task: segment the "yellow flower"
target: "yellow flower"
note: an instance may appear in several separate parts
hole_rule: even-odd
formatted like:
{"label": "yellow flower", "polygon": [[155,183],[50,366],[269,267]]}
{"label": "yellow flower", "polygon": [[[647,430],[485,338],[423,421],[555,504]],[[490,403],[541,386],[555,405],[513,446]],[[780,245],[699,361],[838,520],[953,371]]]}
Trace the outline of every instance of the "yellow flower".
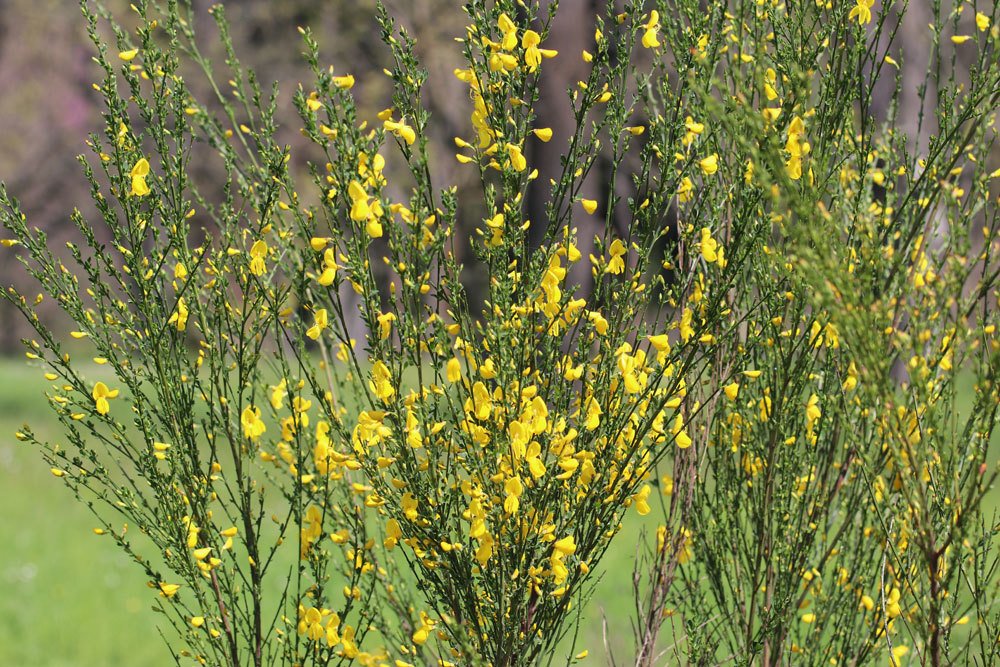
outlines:
{"label": "yellow flower", "polygon": [[92,396],[95,401],[97,412],[101,415],[106,415],[110,410],[109,399],[117,398],[119,394],[119,389],[111,390],[102,382],[97,382],[93,387]]}
{"label": "yellow flower", "polygon": [[521,172],[525,170],[527,166],[527,162],[519,146],[508,143],[506,149],[511,165],[517,172]]}
{"label": "yellow flower", "polygon": [[801,621],[806,624],[812,624],[815,620],[816,617],[814,613],[808,612],[801,616]]}
{"label": "yellow flower", "polygon": [[386,130],[394,133],[405,141],[407,145],[412,145],[416,138],[415,132],[413,128],[401,121],[397,122],[391,120],[387,120],[382,124]]}
{"label": "yellow flower", "polygon": [[777,76],[776,71],[772,68],[768,68],[765,73],[765,95],[768,101],[773,101],[779,96],[774,86],[777,81]]}
{"label": "yellow flower", "polygon": [[371,209],[369,205],[369,196],[362,185],[357,180],[352,180],[348,187],[348,193],[352,203],[350,214],[351,219],[356,222],[365,222],[371,215]]}
{"label": "yellow flower", "polygon": [[280,410],[283,405],[284,399],[287,394],[287,380],[283,378],[279,384],[271,387],[271,391],[269,400],[274,410]]}
{"label": "yellow flower", "polygon": [[314,312],[314,325],[307,330],[306,335],[313,340],[318,340],[323,330],[325,330],[328,326],[328,311],[325,309],[320,309]]}
{"label": "yellow flower", "polygon": [[418,502],[412,493],[406,492],[401,499],[401,508],[403,509],[404,515],[409,521],[415,521],[418,516]]}
{"label": "yellow flower", "polygon": [[593,214],[596,210],[598,205],[597,201],[589,199],[580,199],[581,203],[585,211],[589,214]]}
{"label": "yellow flower", "polygon": [[701,231],[700,251],[703,258],[710,263],[715,263],[718,259],[718,243],[711,235],[711,231],[708,227],[704,227]]}
{"label": "yellow flower", "polygon": [[514,49],[517,44],[517,30],[516,26],[506,13],[502,13],[498,20],[498,26],[503,36],[501,44],[501,48],[506,51]]}
{"label": "yellow flower", "polygon": [[251,440],[256,441],[266,430],[266,426],[261,418],[261,409],[248,405],[241,414],[241,423],[244,436]]}
{"label": "yellow flower", "polygon": [[541,39],[537,32],[530,30],[526,30],[522,38],[522,46],[525,50],[525,62],[530,72],[534,72],[541,64],[543,52],[537,47],[540,43]]}
{"label": "yellow flower", "polygon": [[551,128],[538,128],[533,130],[533,132],[538,139],[543,142],[547,142],[551,140],[553,133]]}
{"label": "yellow flower", "polygon": [[341,89],[347,90],[352,88],[355,83],[355,78],[351,75],[344,75],[346,76],[333,77],[332,81],[335,86]]}
{"label": "yellow flower", "polygon": [[492,411],[492,402],[490,394],[484,383],[477,381],[473,386],[473,393],[472,397],[474,416],[480,421],[484,421],[489,418]]}
{"label": "yellow flower", "polygon": [[608,322],[599,312],[590,312],[588,315],[588,320],[593,324],[597,334],[602,336],[606,334],[608,329]]}
{"label": "yellow flower", "polygon": [[991,19],[988,16],[981,12],[977,12],[975,19],[978,30],[982,32],[986,31],[990,26]]}
{"label": "yellow flower", "polygon": [[131,189],[129,195],[132,196],[142,197],[147,195],[151,192],[145,180],[148,175],[151,167],[145,158],[140,158],[132,168],[130,172],[131,182]]}
{"label": "yellow flower", "polygon": [[390,518],[386,523],[386,537],[384,541],[384,546],[388,549],[393,549],[398,543],[399,539],[403,536],[399,522],[395,518]]}
{"label": "yellow flower", "polygon": [[266,270],[265,259],[268,253],[268,245],[262,240],[257,240],[252,246],[250,252],[251,262],[250,260],[249,269],[252,274],[256,276],[260,276],[264,274]]}
{"label": "yellow flower", "polygon": [[390,335],[392,323],[396,320],[396,316],[392,312],[388,313],[385,313],[378,315],[377,319],[379,327],[379,340],[386,340]]}
{"label": "yellow flower", "polygon": [[564,556],[575,554],[576,548],[574,537],[571,535],[558,540],[553,543],[553,549],[554,553]]}
{"label": "yellow flower", "polygon": [[679,202],[684,203],[690,201],[693,197],[693,182],[689,177],[685,176],[682,179],[678,187],[677,194]]}
{"label": "yellow flower", "polygon": [[461,379],[462,374],[460,361],[454,357],[448,361],[446,365],[446,375],[448,382],[455,383]]}
{"label": "yellow flower", "polygon": [[669,353],[670,349],[669,338],[668,334],[659,334],[657,335],[652,335],[647,337],[652,346],[659,352]]}
{"label": "yellow flower", "polygon": [[158,588],[160,589],[160,593],[163,597],[170,598],[174,596],[180,588],[180,584],[170,584],[162,582],[158,582]]}
{"label": "yellow flower", "polygon": [[819,406],[819,399],[816,394],[812,394],[809,398],[805,409],[807,422],[807,427],[810,428],[819,420],[822,415],[821,409]]}
{"label": "yellow flower", "polygon": [[856,6],[851,9],[848,18],[849,21],[857,19],[859,25],[864,25],[870,23],[872,19],[872,13],[871,9],[874,4],[874,0],[856,0]]}
{"label": "yellow flower", "polygon": [[175,312],[170,317],[167,324],[172,324],[176,327],[177,331],[184,331],[186,327],[186,323],[188,318],[189,312],[185,302],[184,297],[179,297]]}
{"label": "yellow flower", "polygon": [[387,366],[381,361],[376,361],[373,366],[372,373],[372,377],[369,386],[374,394],[382,401],[389,401],[395,394],[395,389],[392,383],[392,376]]}
{"label": "yellow flower", "polygon": [[637,511],[640,516],[645,516],[649,514],[651,510],[651,508],[648,502],[648,496],[650,495],[651,489],[650,484],[645,484],[636,495],[635,498],[636,507]]}
{"label": "yellow flower", "polygon": [[704,174],[710,176],[715,174],[718,170],[718,158],[717,154],[712,154],[699,161],[699,167]]}
{"label": "yellow flower", "polygon": [[797,180],[801,178],[802,170],[802,157],[808,153],[810,149],[809,143],[804,138],[805,130],[803,122],[799,116],[795,116],[790,123],[788,131],[788,137],[785,148],[786,152],[789,154],[789,158],[785,165],[788,176],[793,180]]}
{"label": "yellow flower", "polygon": [[690,116],[686,116],[685,123],[686,132],[683,141],[684,145],[687,146],[691,145],[694,141],[704,130],[704,124],[696,121]]}
{"label": "yellow flower", "polygon": [[659,21],[659,13],[654,9],[650,14],[648,21],[644,26],[645,29],[641,41],[642,45],[648,49],[652,49],[659,48],[661,44],[658,39]]}
{"label": "yellow flower", "polygon": [[339,267],[336,262],[334,253],[332,249],[328,249],[324,252],[323,265],[323,270],[317,278],[317,282],[323,286],[330,286],[334,281],[336,276],[336,272]]}
{"label": "yellow flower", "polygon": [[127,62],[132,60],[136,57],[138,53],[138,49],[132,49],[128,50],[119,52],[118,57],[123,61]]}
{"label": "yellow flower", "polygon": [[506,480],[504,487],[506,495],[503,506],[504,510],[507,514],[517,514],[519,507],[519,499],[523,492],[523,485],[519,476],[515,476]]}
{"label": "yellow flower", "polygon": [[[425,644],[430,637],[430,633],[434,627],[434,623],[425,612],[420,612],[421,626],[413,633],[411,638],[414,643],[419,646]],[[397,667],[402,667],[403,664],[409,665],[409,663],[403,663],[400,660],[396,660]]]}
{"label": "yellow flower", "polygon": [[323,105],[322,101],[318,99],[318,95],[314,90],[309,96],[306,101],[306,105],[308,109],[312,112],[316,112],[321,109]]}
{"label": "yellow flower", "polygon": [[689,308],[685,307],[682,312],[681,320],[678,326],[681,338],[685,343],[692,338],[695,332],[692,325],[693,311]]}
{"label": "yellow flower", "polygon": [[950,38],[953,44],[959,45],[963,44],[971,39],[971,36],[967,35],[957,35]]}
{"label": "yellow flower", "polygon": [[624,257],[627,253],[627,249],[620,239],[616,238],[612,243],[609,250],[611,258],[608,263],[608,272],[614,274],[621,274],[625,268]]}

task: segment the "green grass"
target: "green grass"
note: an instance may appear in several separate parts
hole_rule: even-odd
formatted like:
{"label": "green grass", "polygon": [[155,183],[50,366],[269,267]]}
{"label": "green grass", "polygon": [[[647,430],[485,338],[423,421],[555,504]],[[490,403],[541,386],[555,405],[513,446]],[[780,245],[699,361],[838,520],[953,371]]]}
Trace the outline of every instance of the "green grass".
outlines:
{"label": "green grass", "polygon": [[43,395],[47,385],[40,372],[19,360],[0,360],[0,530],[0,580],[5,594],[0,597],[0,664],[27,667],[93,666],[118,664],[167,665],[169,661],[155,627],[156,615],[149,609],[153,594],[145,585],[144,576],[109,540],[93,535],[94,518],[49,471],[38,452],[13,438],[15,430],[27,421],[39,435],[58,438]]}
{"label": "green grass", "polygon": [[[0,658],[0,664],[27,667],[86,667],[118,664],[158,666],[172,665],[156,627],[158,617],[151,609],[155,598],[140,570],[119,552],[111,540],[93,535],[94,518],[51,473],[37,451],[15,439],[13,434],[23,423],[30,423],[37,435],[58,440],[59,434],[43,397],[48,384],[38,369],[28,367],[23,360],[0,359],[0,546]],[[631,585],[632,560],[644,523],[654,528],[656,511],[643,521],[631,510],[613,549],[608,552],[598,571],[605,575],[598,584],[590,604],[585,609],[576,650],[590,649],[586,665],[606,665],[602,617],[607,619],[607,640],[619,661],[630,656],[633,643],[631,620],[635,612]],[[986,503],[987,511],[999,505],[996,490]]]}

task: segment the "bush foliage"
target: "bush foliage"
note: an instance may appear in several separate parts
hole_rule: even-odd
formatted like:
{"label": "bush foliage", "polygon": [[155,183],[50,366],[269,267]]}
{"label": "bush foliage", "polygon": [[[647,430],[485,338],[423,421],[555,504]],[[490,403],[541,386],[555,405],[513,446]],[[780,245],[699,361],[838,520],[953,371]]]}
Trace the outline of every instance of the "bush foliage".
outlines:
{"label": "bush foliage", "polygon": [[[469,0],[458,79],[467,87],[470,124],[454,156],[429,155],[428,78],[414,55],[414,38],[383,9],[375,17],[391,59],[392,100],[376,117],[358,110],[352,91],[366,82],[325,64],[309,30],[300,30],[311,82],[294,93],[310,168],[298,171],[275,118],[279,87],[262,85],[235,53],[221,6],[212,9],[226,62],[203,56],[191,5],[135,2],[138,28],[127,31],[97,4],[82,4],[101,74],[103,125],[80,160],[98,216],[71,215],[80,237],[64,264],[5,189],[0,189],[5,241],[41,287],[39,297],[3,292],[37,332],[26,353],[53,384],[48,397],[64,438],[42,443],[27,426],[18,433],[102,522],[99,529],[144,568],[178,665],[527,665],[580,662],[602,645],[575,632],[606,550],[636,548],[614,541],[627,511],[660,517],[634,561],[635,663],[748,664],[990,663],[1000,659],[996,521],[982,506],[999,470],[987,457],[1000,402],[997,325],[998,219],[989,166],[1000,87],[998,9],[990,2],[934,3],[931,58],[919,93],[922,145],[899,126],[897,104],[881,119],[872,114],[873,89],[889,82],[901,99],[900,53],[894,40],[906,3],[629,0],[602,8],[593,52],[558,53],[545,47],[558,2]],[[472,247],[456,247],[460,192],[433,179],[433,160],[454,159],[479,176]],[[114,379],[96,382],[34,310],[45,297],[56,301]],[[588,74],[560,100],[540,100],[539,79],[551,58],[584,60]],[[528,141],[560,151],[562,172],[541,179],[526,157]],[[537,127],[541,103],[571,105],[574,127]],[[602,160],[611,166],[603,200],[586,199],[581,185]],[[225,175],[223,192],[206,190],[191,173],[203,160]],[[526,197],[547,196],[544,220],[525,220]],[[197,100],[186,82],[198,76],[215,97]],[[954,66],[959,48],[979,54],[968,72]],[[476,275],[485,288],[482,304],[466,288]],[[619,178],[632,182],[636,196],[617,196]]]}

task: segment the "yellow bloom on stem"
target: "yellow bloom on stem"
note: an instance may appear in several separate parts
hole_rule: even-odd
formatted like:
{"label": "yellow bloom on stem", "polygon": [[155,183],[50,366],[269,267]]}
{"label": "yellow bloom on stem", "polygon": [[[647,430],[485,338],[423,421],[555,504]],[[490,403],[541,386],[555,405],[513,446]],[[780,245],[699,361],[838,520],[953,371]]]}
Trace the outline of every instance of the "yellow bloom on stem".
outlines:
{"label": "yellow bloom on stem", "polygon": [[553,133],[552,128],[538,128],[533,130],[533,132],[537,138],[541,141],[546,143],[552,139]]}
{"label": "yellow bloom on stem", "polygon": [[392,383],[392,376],[387,366],[381,361],[376,361],[373,366],[372,373],[372,377],[369,386],[374,394],[382,401],[388,401],[395,395],[396,391]]}
{"label": "yellow bloom on stem", "polygon": [[184,297],[179,297],[174,313],[169,317],[168,324],[173,324],[178,331],[184,331],[186,327],[189,311],[185,302]]}
{"label": "yellow bloom on stem", "polygon": [[519,499],[523,492],[523,485],[519,476],[515,476],[508,479],[505,483],[504,488],[506,495],[503,506],[504,510],[507,514],[517,514],[520,503]]}
{"label": "yellow bloom on stem", "polygon": [[510,160],[511,165],[517,172],[521,172],[525,170],[527,166],[527,162],[519,146],[507,143],[506,150]]}
{"label": "yellow bloom on stem", "polygon": [[328,311],[325,309],[320,309],[314,312],[314,325],[307,330],[306,335],[313,340],[318,340],[323,330],[325,330],[328,326]]}
{"label": "yellow bloom on stem", "polygon": [[461,378],[462,373],[460,361],[456,358],[452,357],[446,364],[446,376],[449,383],[457,383]]}
{"label": "yellow bloom on stem", "polygon": [[712,238],[711,231],[707,226],[701,229],[700,252],[705,261],[712,263],[718,261],[718,242]]}
{"label": "yellow bloom on stem", "polygon": [[138,49],[132,49],[128,50],[119,52],[118,57],[123,61],[127,62],[132,60],[138,55],[139,51]]}
{"label": "yellow bloom on stem", "polygon": [[350,214],[351,219],[356,222],[365,222],[371,215],[371,209],[369,205],[369,196],[362,185],[355,180],[350,182],[348,189],[348,193],[352,203]]}
{"label": "yellow bloom on stem", "polygon": [[492,411],[492,400],[489,392],[484,383],[477,381],[473,386],[473,393],[472,398],[474,414],[477,420],[484,421],[489,418]]}
{"label": "yellow bloom on stem", "polygon": [[553,543],[553,552],[562,555],[560,556],[565,556],[574,554],[576,550],[575,538],[571,535],[558,540]]}
{"label": "yellow bloom on stem", "polygon": [[396,319],[395,313],[384,313],[377,316],[377,319],[379,327],[379,340],[386,340],[390,335],[392,324]]}
{"label": "yellow bloom on stem", "polygon": [[506,13],[502,13],[498,20],[498,26],[503,36],[501,44],[501,48],[506,51],[514,49],[517,44],[517,28],[513,21],[508,17]]}
{"label": "yellow bloom on stem", "polygon": [[644,47],[648,49],[652,49],[659,48],[661,44],[658,39],[659,21],[659,15],[657,10],[651,11],[648,21],[644,26],[645,28],[641,42]]}
{"label": "yellow bloom on stem", "polygon": [[174,596],[180,588],[180,584],[170,584],[162,582],[158,582],[158,588],[160,589],[160,593],[163,597],[170,598]]}
{"label": "yellow bloom on stem", "polygon": [[852,8],[848,16],[849,21],[857,19],[859,25],[865,25],[871,22],[872,18],[872,13],[871,9],[874,4],[874,0],[856,0],[856,6]]}
{"label": "yellow bloom on stem", "polygon": [[690,201],[693,197],[693,181],[685,175],[678,186],[677,194],[679,202],[684,203]]}
{"label": "yellow bloom on stem", "polygon": [[537,32],[530,30],[526,30],[522,38],[522,46],[525,50],[525,62],[530,72],[534,72],[539,66],[542,60],[542,51],[537,47],[540,43],[541,39]]}
{"label": "yellow bloom on stem", "polygon": [[805,130],[803,122],[799,116],[794,116],[790,124],[788,131],[788,137],[785,148],[786,152],[790,155],[786,165],[786,172],[791,180],[798,180],[802,174],[802,158],[810,151],[810,145],[804,138]]}
{"label": "yellow bloom on stem", "polygon": [[668,353],[670,352],[669,334],[658,334],[656,335],[651,335],[647,337],[652,346],[659,352]]}
{"label": "yellow bloom on stem", "polygon": [[149,162],[144,158],[140,158],[132,168],[130,172],[131,182],[131,189],[129,195],[132,196],[142,197],[149,194],[150,190],[145,180],[150,171],[150,167]]}
{"label": "yellow bloom on stem", "polygon": [[250,272],[256,276],[260,276],[264,274],[266,270],[265,259],[268,253],[268,245],[262,240],[257,240],[252,246],[250,252],[251,260],[249,266]]}
{"label": "yellow bloom on stem", "polygon": [[616,274],[620,274],[625,270],[624,256],[627,255],[627,249],[620,239],[614,239],[609,250],[610,254],[610,258],[607,269],[609,273]]}
{"label": "yellow bloom on stem", "polygon": [[592,214],[596,211],[598,204],[597,200],[585,199],[580,199],[581,203],[584,209],[588,214]]}
{"label": "yellow bloom on stem", "polygon": [[651,508],[648,502],[648,496],[650,495],[651,489],[650,484],[645,484],[635,496],[636,510],[640,516],[645,516],[649,514],[651,510]]}
{"label": "yellow bloom on stem", "polygon": [[269,400],[274,410],[280,410],[283,405],[284,399],[287,394],[287,380],[283,378],[279,384],[272,386]]}
{"label": "yellow bloom on stem", "polygon": [[317,282],[323,286],[330,286],[334,281],[336,276],[336,272],[339,267],[335,259],[334,253],[332,249],[328,249],[324,252],[323,263],[323,270],[317,278]]}
{"label": "yellow bloom on stem", "polygon": [[718,158],[717,154],[712,154],[699,161],[699,167],[704,174],[710,176],[715,174],[718,170]]}
{"label": "yellow bloom on stem", "polygon": [[413,128],[401,121],[397,122],[391,120],[387,120],[382,124],[386,130],[392,132],[404,140],[407,145],[412,145],[416,139],[416,135]]}
{"label": "yellow bloom on stem", "polygon": [[401,505],[405,517],[411,521],[415,521],[418,517],[418,500],[414,497],[412,493],[406,492],[401,499]]}
{"label": "yellow bloom on stem", "polygon": [[260,409],[250,405],[248,405],[241,414],[241,423],[244,435],[248,439],[255,441],[266,431],[266,426],[261,417],[261,413]]}
{"label": "yellow bloom on stem", "polygon": [[395,518],[390,518],[386,523],[386,536],[383,543],[386,548],[390,550],[394,548],[398,543],[399,539],[403,536],[399,522]]}
{"label": "yellow bloom on stem", "polygon": [[92,396],[95,401],[97,412],[101,415],[106,415],[110,410],[109,399],[117,398],[119,394],[119,389],[111,390],[102,382],[97,382],[93,387]]}
{"label": "yellow bloom on stem", "polygon": [[348,90],[352,88],[355,83],[355,78],[351,75],[344,75],[346,76],[333,77],[332,81],[335,86],[341,89]]}
{"label": "yellow bloom on stem", "polygon": [[608,321],[598,312],[593,312],[588,313],[588,320],[592,323],[597,334],[602,336],[606,334],[608,329]]}

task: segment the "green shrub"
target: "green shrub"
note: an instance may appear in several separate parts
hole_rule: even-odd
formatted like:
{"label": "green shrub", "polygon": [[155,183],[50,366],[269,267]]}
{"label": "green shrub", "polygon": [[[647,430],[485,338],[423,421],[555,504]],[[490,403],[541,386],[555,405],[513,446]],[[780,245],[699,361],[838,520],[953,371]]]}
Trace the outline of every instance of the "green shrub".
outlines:
{"label": "green shrub", "polygon": [[[276,122],[277,86],[266,92],[236,57],[221,8],[212,10],[227,57],[223,76],[199,49],[189,5],[137,2],[138,28],[127,32],[97,7],[82,5],[103,77],[104,125],[81,160],[98,213],[72,215],[82,241],[61,261],[3,188],[0,202],[12,252],[71,319],[115,380],[92,382],[34,310],[36,298],[4,292],[38,332],[26,351],[53,384],[48,397],[65,438],[42,443],[27,426],[19,433],[102,521],[100,530],[145,569],[177,664],[523,665],[582,660],[601,645],[574,632],[604,556],[629,512],[660,517],[636,561],[636,663],[854,664],[911,658],[924,665],[998,658],[997,525],[982,504],[998,473],[987,452],[997,418],[997,210],[989,195],[1000,73],[996,8],[935,5],[917,135],[903,132],[897,103],[873,117],[875,82],[894,81],[894,102],[903,87],[892,43],[906,5],[755,0],[609,3],[598,23],[586,79],[567,92],[577,123],[571,128],[536,128],[540,76],[550,58],[580,58],[544,48],[557,3],[470,0],[462,45],[471,124],[454,157],[480,176],[475,233],[462,237],[458,190],[433,182],[425,85],[412,38],[382,9],[377,17],[392,63],[392,106],[374,116],[354,106],[354,77],[325,66],[309,30],[301,31],[313,82],[294,93],[310,168],[300,174]],[[607,184],[602,202],[583,198],[582,184],[601,162],[635,187],[627,198]],[[564,167],[548,183],[531,167],[528,142],[554,139]],[[215,192],[191,176],[200,159],[218,167],[226,187]],[[545,220],[525,220],[526,192],[548,193]],[[207,80],[215,98],[196,100],[188,79]],[[954,65],[958,48],[979,54],[967,73]],[[471,268],[485,276],[481,295],[469,289]]]}

